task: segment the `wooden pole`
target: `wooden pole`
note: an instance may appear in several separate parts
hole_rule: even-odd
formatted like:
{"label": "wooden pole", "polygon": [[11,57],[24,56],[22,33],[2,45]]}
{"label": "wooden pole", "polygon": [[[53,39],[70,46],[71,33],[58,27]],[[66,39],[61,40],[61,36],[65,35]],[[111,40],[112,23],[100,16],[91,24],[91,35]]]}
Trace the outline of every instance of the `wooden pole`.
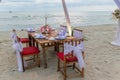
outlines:
{"label": "wooden pole", "polygon": [[70,21],[69,15],[67,9],[66,5],[65,0],[62,0],[63,7],[64,11],[67,24],[68,32],[69,30],[69,35],[73,34],[72,33],[72,31]]}

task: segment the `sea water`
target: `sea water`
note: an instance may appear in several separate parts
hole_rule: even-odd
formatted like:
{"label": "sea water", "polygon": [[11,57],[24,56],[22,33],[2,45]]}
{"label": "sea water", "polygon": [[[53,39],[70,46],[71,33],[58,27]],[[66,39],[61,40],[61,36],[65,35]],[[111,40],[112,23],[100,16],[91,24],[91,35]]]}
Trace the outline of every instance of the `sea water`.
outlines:
{"label": "sea water", "polygon": [[[66,20],[64,14],[65,13],[55,13],[43,14],[39,12],[9,12],[5,11],[7,12],[0,12],[0,31],[8,31],[13,29],[13,28],[18,30],[25,29],[30,28],[28,27],[38,28],[45,25],[46,24],[47,24],[54,28],[58,28],[61,24],[64,25],[66,25]],[[112,12],[108,11],[90,11],[84,12],[80,11],[82,12],[73,13],[69,13],[71,24],[72,27],[80,27],[82,26],[87,27],[97,25],[114,24],[116,23],[115,19],[112,18]],[[47,20],[45,24],[45,21],[45,17],[47,17]]]}

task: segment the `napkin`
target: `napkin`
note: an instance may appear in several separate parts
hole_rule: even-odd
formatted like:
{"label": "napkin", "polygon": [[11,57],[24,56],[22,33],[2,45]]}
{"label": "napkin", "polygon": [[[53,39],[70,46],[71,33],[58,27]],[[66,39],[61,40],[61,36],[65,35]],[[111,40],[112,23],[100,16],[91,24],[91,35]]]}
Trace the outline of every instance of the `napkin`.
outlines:
{"label": "napkin", "polygon": [[65,39],[66,37],[66,35],[61,35],[63,36],[59,35],[58,36],[54,38],[59,39]]}
{"label": "napkin", "polygon": [[36,31],[32,28],[27,28],[27,31],[31,31],[29,32]]}
{"label": "napkin", "polygon": [[49,40],[55,40],[55,38],[54,37],[50,37]]}
{"label": "napkin", "polygon": [[60,30],[60,32],[59,32],[57,37],[55,38],[58,39],[65,39],[67,35],[65,34],[67,34],[66,30]]}
{"label": "napkin", "polygon": [[60,36],[64,36],[68,33],[67,32],[66,30],[59,30],[61,31],[57,34]]}

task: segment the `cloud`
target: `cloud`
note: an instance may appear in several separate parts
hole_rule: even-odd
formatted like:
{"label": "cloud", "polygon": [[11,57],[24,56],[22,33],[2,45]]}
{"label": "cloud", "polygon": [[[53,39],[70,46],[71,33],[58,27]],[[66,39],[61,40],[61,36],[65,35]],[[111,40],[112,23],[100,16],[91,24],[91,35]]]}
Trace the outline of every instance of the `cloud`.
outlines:
{"label": "cloud", "polygon": [[[14,2],[23,2],[28,3],[26,2],[30,3],[28,2],[37,3],[61,3],[63,1],[61,0],[2,0],[3,3]],[[76,3],[81,2],[81,0],[64,0],[68,3]]]}
{"label": "cloud", "polygon": [[[35,0],[36,3],[61,3],[63,1],[61,0]],[[81,2],[81,0],[64,0],[68,3],[76,3]]]}
{"label": "cloud", "polygon": [[2,0],[2,2],[34,2],[34,0]]}

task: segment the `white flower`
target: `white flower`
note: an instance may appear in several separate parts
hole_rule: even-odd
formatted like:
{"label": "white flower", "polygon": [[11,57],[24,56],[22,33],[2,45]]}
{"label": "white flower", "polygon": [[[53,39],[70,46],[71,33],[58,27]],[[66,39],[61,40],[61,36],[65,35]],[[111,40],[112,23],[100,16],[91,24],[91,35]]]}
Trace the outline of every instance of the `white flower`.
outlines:
{"label": "white flower", "polygon": [[113,16],[117,19],[119,19],[120,17],[120,9],[117,9],[113,12]]}

